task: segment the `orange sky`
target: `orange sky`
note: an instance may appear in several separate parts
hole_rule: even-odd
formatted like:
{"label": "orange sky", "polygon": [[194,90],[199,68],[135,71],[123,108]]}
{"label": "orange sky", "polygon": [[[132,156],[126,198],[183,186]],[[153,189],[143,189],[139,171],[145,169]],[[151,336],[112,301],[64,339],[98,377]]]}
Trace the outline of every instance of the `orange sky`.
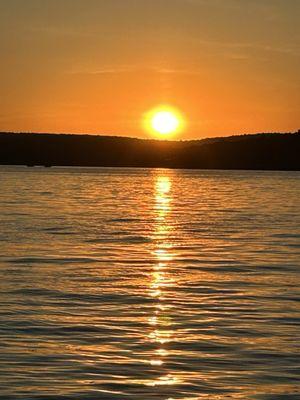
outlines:
{"label": "orange sky", "polygon": [[0,6],[0,49],[1,53],[0,76],[0,131],[94,133],[143,137],[150,136],[142,127],[142,117],[144,113],[162,103],[179,108],[189,124],[177,139],[185,139],[267,131],[294,131],[299,129],[300,81],[299,75],[300,41],[299,25],[300,1],[293,0],[60,0],[2,0]]}

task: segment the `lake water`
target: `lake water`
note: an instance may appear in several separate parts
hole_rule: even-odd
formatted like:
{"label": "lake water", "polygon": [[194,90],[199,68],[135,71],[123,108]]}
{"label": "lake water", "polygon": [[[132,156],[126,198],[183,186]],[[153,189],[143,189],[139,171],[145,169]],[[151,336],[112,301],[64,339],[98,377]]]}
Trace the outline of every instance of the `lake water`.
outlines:
{"label": "lake water", "polygon": [[105,169],[0,167],[0,289],[0,400],[71,399],[159,400],[234,399],[300,399],[300,172],[220,171],[199,171],[147,169]]}

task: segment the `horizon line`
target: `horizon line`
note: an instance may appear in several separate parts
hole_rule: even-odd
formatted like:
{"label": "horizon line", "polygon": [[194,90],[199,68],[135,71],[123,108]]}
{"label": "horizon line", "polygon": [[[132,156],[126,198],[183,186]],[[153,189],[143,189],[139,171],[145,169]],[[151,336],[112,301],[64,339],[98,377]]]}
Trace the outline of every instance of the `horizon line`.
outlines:
{"label": "horizon line", "polygon": [[112,138],[127,139],[131,139],[149,141],[153,141],[182,142],[201,141],[205,140],[227,138],[245,136],[265,135],[280,134],[300,134],[300,129],[294,131],[280,132],[276,131],[268,132],[262,132],[240,133],[235,133],[223,136],[209,136],[199,138],[183,139],[162,139],[146,137],[127,136],[115,134],[88,133],[78,132],[48,132],[26,131],[0,131],[0,134],[21,134],[44,135],[55,135],[78,136],[88,136]]}

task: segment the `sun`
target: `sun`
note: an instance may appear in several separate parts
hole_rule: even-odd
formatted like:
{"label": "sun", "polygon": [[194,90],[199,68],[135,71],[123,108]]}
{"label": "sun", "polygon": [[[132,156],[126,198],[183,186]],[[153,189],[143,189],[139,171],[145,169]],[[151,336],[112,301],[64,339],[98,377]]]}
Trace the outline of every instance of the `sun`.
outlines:
{"label": "sun", "polygon": [[179,120],[176,115],[172,112],[166,110],[162,110],[155,113],[151,121],[152,127],[154,130],[160,134],[169,134],[177,130],[179,125]]}
{"label": "sun", "polygon": [[184,125],[184,121],[182,116],[180,112],[176,109],[172,107],[168,106],[160,106],[153,109],[146,114],[144,122],[145,128],[153,135],[160,137],[169,137],[174,135],[178,133],[182,130]]}

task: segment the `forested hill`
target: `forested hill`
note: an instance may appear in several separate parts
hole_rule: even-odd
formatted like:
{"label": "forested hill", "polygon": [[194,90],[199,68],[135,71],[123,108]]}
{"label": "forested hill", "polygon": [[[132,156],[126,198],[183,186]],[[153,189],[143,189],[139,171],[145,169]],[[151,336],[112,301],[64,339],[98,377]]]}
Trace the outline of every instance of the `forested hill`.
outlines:
{"label": "forested hill", "polygon": [[121,137],[86,135],[16,133],[0,133],[0,164],[38,166],[96,166],[119,167],[156,167],[179,168],[228,169],[277,170],[300,170],[300,132],[292,133],[267,133],[215,138],[187,141],[170,141],[150,140]]}

